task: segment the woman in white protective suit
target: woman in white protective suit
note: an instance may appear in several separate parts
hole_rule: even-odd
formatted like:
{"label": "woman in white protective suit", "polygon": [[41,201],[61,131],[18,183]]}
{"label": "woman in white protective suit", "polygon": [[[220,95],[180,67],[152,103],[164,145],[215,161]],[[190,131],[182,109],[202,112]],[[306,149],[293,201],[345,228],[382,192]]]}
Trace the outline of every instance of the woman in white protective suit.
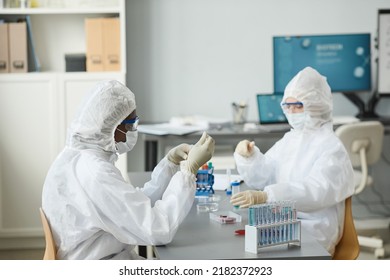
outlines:
{"label": "woman in white protective suit", "polygon": [[303,227],[332,255],[341,236],[344,222],[344,200],[354,193],[354,178],[352,166],[348,155],[342,143],[333,132],[332,113],[332,96],[330,88],[325,78],[312,68],[308,67],[298,73],[288,84],[285,89],[281,105],[292,129],[280,140],[263,155],[253,141],[243,140],[237,145],[234,155],[238,171],[248,186],[256,190],[250,190],[237,194],[231,198],[232,204],[242,207],[274,201],[290,200],[294,201]]}
{"label": "woman in white protective suit", "polygon": [[140,258],[133,250],[135,245],[156,245],[169,243],[192,206],[196,190],[195,175],[198,169],[211,158],[214,150],[214,140],[205,133],[195,145],[182,144],[172,149],[159,163],[154,169],[151,179],[144,187],[139,189],[126,182],[114,164],[118,158],[118,154],[130,151],[137,141],[137,126],[135,95],[126,87],[117,81],[107,81],[99,83],[81,108],[69,129],[66,146],[53,163],[48,173],[44,184],[42,198],[42,207],[49,221],[56,244],[58,259],[129,259]]}

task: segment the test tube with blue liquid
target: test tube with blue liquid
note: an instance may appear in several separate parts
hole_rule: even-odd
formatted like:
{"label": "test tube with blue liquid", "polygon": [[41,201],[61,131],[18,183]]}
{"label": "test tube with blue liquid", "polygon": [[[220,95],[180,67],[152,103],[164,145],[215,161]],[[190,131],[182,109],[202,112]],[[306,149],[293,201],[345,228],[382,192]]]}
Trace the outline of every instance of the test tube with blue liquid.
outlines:
{"label": "test tube with blue liquid", "polygon": [[[238,181],[235,181],[231,182],[232,197],[233,196],[238,193],[240,192],[240,182]],[[237,209],[240,207],[238,206],[233,206]]]}
{"label": "test tube with blue liquid", "polygon": [[226,193],[227,195],[231,195],[232,194],[231,181],[231,171],[232,170],[228,169],[226,171],[226,177],[227,181],[226,184],[227,188],[226,189]]}

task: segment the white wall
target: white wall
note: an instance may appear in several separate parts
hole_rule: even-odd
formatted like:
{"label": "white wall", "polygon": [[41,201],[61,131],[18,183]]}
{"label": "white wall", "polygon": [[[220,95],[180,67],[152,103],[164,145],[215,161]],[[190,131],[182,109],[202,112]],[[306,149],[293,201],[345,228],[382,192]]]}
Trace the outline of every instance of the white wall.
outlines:
{"label": "white wall", "polygon": [[[254,95],[259,92],[273,92],[272,38],[275,35],[353,33],[368,32],[372,34],[373,68],[373,79],[376,74],[376,65],[374,60],[378,52],[374,47],[377,25],[377,8],[390,8],[390,1],[378,0],[293,0],[129,0],[127,4],[127,21],[128,85],[136,94],[137,110],[143,121],[167,121],[173,116],[181,116],[198,114],[212,117],[231,118],[231,102],[244,100],[250,103],[248,116],[250,120],[257,120],[257,111]],[[357,113],[356,107],[341,94],[334,94],[334,115],[353,115]],[[378,106],[379,113],[390,116],[390,99],[381,100]],[[372,93],[368,93],[360,96],[366,101]]]}
{"label": "white wall", "polygon": [[[249,120],[257,120],[255,94],[259,92],[273,92],[272,39],[273,35],[356,33],[370,32],[372,36],[372,63],[373,81],[375,81],[377,51],[374,47],[377,25],[378,8],[390,9],[390,0],[221,0],[130,0],[126,2],[127,26],[127,85],[136,93],[137,109],[142,121],[168,121],[172,116],[201,115],[220,118],[231,118],[231,102],[245,100],[249,102]],[[370,204],[370,209],[383,211],[383,203],[389,204],[390,191],[387,171],[389,167],[390,157],[389,135],[385,138],[382,158],[372,171],[376,185],[356,197]],[[334,115],[355,115],[358,109],[341,94],[334,94]],[[129,170],[134,171],[142,171],[144,167],[144,143],[140,140],[129,158]],[[377,109],[378,113],[390,117],[390,98],[380,100]],[[372,93],[360,94],[361,98],[367,101]],[[358,218],[367,214],[357,213]]]}

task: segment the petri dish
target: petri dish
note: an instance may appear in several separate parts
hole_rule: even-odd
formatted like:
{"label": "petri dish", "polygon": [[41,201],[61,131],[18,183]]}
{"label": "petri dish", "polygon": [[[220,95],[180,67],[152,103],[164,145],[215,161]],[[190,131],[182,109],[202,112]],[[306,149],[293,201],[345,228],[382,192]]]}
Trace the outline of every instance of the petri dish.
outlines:
{"label": "petri dish", "polygon": [[208,203],[219,202],[221,200],[221,196],[219,195],[214,195],[210,196],[207,196],[197,197],[198,202],[201,203]]}
{"label": "petri dish", "polygon": [[214,212],[218,210],[218,203],[212,202],[208,202],[210,203],[198,203],[197,206],[197,211],[201,213],[203,213]]}

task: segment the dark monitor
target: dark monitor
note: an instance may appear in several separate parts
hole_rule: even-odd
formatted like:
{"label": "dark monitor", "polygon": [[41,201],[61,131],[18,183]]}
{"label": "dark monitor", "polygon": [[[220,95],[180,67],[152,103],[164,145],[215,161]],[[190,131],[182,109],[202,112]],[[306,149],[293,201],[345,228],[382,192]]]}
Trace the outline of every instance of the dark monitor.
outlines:
{"label": "dark monitor", "polygon": [[308,66],[311,66],[324,76],[326,76],[332,92],[359,92],[371,90],[371,65],[370,61],[371,49],[370,45],[371,41],[369,32],[362,34],[317,35],[291,36],[273,36],[274,81],[274,92],[283,92],[287,84],[299,71]]}
{"label": "dark monitor", "polygon": [[287,123],[287,120],[280,105],[283,97],[283,95],[279,94],[257,94],[257,100],[259,119],[259,124],[268,124]]}

